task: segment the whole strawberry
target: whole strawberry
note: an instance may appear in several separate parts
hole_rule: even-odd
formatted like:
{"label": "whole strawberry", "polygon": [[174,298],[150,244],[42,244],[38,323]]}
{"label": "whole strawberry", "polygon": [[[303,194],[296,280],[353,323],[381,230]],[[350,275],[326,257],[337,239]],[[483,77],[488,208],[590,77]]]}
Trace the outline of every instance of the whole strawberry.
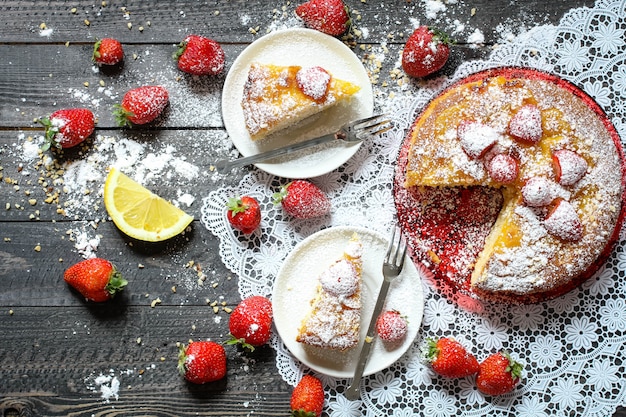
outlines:
{"label": "whole strawberry", "polygon": [[96,302],[101,302],[106,301],[112,298],[127,285],[127,282],[109,261],[101,258],[90,258],[77,263],[69,267],[64,274],[64,280],[88,300]]}
{"label": "whole strawberry", "polygon": [[387,310],[380,314],[376,322],[376,330],[379,337],[386,342],[397,342],[405,338],[408,328],[408,324],[406,318],[397,311],[395,310]]}
{"label": "whole strawberry", "polygon": [[432,369],[439,375],[449,378],[460,378],[476,374],[480,368],[477,360],[474,355],[469,352],[457,341],[451,338],[444,337],[437,340],[432,339],[428,339],[425,352],[426,360],[430,362]]}
{"label": "whole strawberry", "polygon": [[519,382],[521,378],[522,370],[522,365],[511,358],[509,354],[505,352],[499,352],[489,356],[481,363],[476,381],[477,387],[483,394],[495,396],[504,394],[512,391]]}
{"label": "whole strawberry", "polygon": [[43,118],[38,121],[45,127],[45,141],[42,147],[42,151],[48,150],[51,146],[58,148],[68,148],[73,147],[81,143],[92,134],[95,128],[95,118],[93,114],[89,109],[83,108],[72,108],[68,109],[61,109],[52,113],[49,118]]}
{"label": "whole strawberry", "polygon": [[246,234],[250,234],[260,225],[261,219],[261,212],[259,204],[253,197],[247,196],[243,196],[239,198],[230,198],[227,204],[227,219],[232,226],[234,228]]}
{"label": "whole strawberry", "polygon": [[178,61],[178,68],[184,72],[195,75],[217,75],[223,71],[225,64],[225,54],[220,44],[213,40],[202,36],[194,35],[189,35],[178,45],[178,51],[174,54],[174,58]]}
{"label": "whole strawberry", "polygon": [[179,372],[190,382],[197,384],[202,384],[219,380],[226,376],[227,366],[226,354],[222,345],[211,341],[193,341],[187,346],[182,345],[179,347],[178,364]]}
{"label": "whole strawberry", "polygon": [[149,123],[158,117],[166,107],[169,101],[169,95],[167,90],[161,86],[142,86],[128,91],[124,96],[121,104],[115,106],[114,115],[119,126],[126,126],[131,127],[134,123],[139,125]]}
{"label": "whole strawberry", "polygon": [[267,343],[271,335],[271,328],[273,317],[272,306],[271,301],[262,296],[251,296],[241,301],[237,307],[232,312],[229,319],[229,327],[231,338],[227,343],[230,344],[239,344],[251,351],[256,347],[261,346]]}
{"label": "whole strawberry", "polygon": [[292,216],[301,219],[307,219],[322,216],[329,213],[331,207],[330,202],[326,196],[317,186],[310,182],[305,180],[295,180],[280,188],[280,192],[273,194],[274,204],[281,204],[284,210]]}
{"label": "whole strawberry", "polygon": [[93,50],[92,59],[96,64],[103,65],[115,65],[122,61],[124,54],[122,44],[118,40],[111,38],[104,38],[95,42]]}
{"label": "whole strawberry", "polygon": [[402,54],[402,67],[406,74],[413,77],[425,77],[437,71],[443,67],[448,60],[450,49],[449,47],[450,41],[448,37],[444,32],[424,26],[419,26],[413,33],[407,41]]}
{"label": "whole strawberry", "polygon": [[310,375],[304,375],[294,389],[291,396],[290,402],[291,416],[296,417],[317,417],[321,416],[324,404],[324,392],[322,382],[317,378]]}
{"label": "whole strawberry", "polygon": [[298,6],[295,11],[296,15],[301,18],[307,27],[317,30],[332,36],[339,36],[346,32],[350,25],[351,21],[347,7],[342,0],[311,0]]}

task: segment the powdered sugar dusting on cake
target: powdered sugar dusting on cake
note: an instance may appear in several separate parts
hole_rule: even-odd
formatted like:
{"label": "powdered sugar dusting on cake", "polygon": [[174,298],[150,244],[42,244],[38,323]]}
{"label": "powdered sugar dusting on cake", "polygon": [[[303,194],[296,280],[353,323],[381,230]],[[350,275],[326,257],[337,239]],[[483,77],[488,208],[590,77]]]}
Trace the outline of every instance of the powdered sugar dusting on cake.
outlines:
{"label": "powdered sugar dusting on cake", "polygon": [[351,253],[344,252],[343,258],[336,261],[326,268],[318,278],[319,282],[316,297],[312,302],[311,310],[304,319],[297,336],[296,341],[310,345],[330,349],[345,350],[355,346],[359,342],[361,310],[361,277],[362,259],[351,255],[362,253],[362,249],[355,248],[362,245],[358,236],[354,235],[346,247]]}
{"label": "powdered sugar dusting on cake", "polygon": [[[414,127],[413,138],[408,156],[405,187],[417,185],[503,187],[491,176],[476,175],[479,163],[488,165],[498,153],[509,155],[519,162],[519,176],[504,188],[505,205],[493,233],[481,240],[471,242],[465,238],[472,233],[473,225],[463,226],[456,221],[460,211],[458,194],[451,193],[452,200],[443,199],[431,208],[420,192],[395,193],[402,222],[413,236],[412,243],[423,262],[428,263],[438,279],[448,281],[457,290],[482,297],[511,301],[539,301],[543,295],[554,296],[580,282],[579,278],[591,274],[588,270],[609,244],[620,214],[622,194],[622,163],[614,141],[601,118],[567,87],[547,78],[535,77],[498,80],[496,71],[489,77],[474,76],[475,86],[462,90],[451,90],[433,103],[440,107],[425,112]],[[574,150],[588,164],[581,178],[568,184],[558,183],[552,155],[562,149]],[[494,145],[470,146],[461,128],[454,137],[454,127],[463,121],[478,122],[488,126],[501,136]],[[458,248],[453,250],[438,246],[446,243],[445,233],[449,236],[462,235]],[[488,250],[482,256],[475,246],[488,243]],[[563,201],[564,206],[552,211],[555,199]],[[470,286],[468,281],[476,264],[475,282]],[[459,157],[459,153],[468,154],[477,155],[476,159]],[[449,218],[438,218],[437,209],[448,214]],[[479,229],[489,233],[492,226],[483,224]],[[573,162],[564,162],[568,169],[577,165]],[[484,146],[492,146],[491,150],[480,154]],[[428,216],[439,219],[431,225]],[[464,262],[454,258],[455,250]],[[540,142],[532,143],[541,132]],[[446,208],[448,202],[455,208]]]}

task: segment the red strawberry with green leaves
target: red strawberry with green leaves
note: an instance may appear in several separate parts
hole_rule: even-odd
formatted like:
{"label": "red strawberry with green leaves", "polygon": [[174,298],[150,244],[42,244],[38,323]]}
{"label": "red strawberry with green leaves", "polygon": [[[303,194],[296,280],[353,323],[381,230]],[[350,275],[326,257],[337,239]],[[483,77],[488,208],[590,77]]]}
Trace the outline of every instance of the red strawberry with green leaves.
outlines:
{"label": "red strawberry with green leaves", "polygon": [[225,54],[219,43],[211,39],[197,35],[189,35],[179,44],[177,52],[173,56],[178,62],[178,68],[184,72],[195,75],[218,75],[223,71],[225,64]]}
{"label": "red strawberry with green leaves", "polygon": [[307,27],[317,30],[332,36],[338,36],[344,34],[351,25],[351,21],[348,9],[342,0],[311,0],[298,6],[295,11],[296,15],[304,22]]}
{"label": "red strawberry with green leaves", "polygon": [[301,219],[308,219],[325,215],[330,211],[331,206],[330,202],[324,193],[317,186],[310,182],[305,180],[295,180],[280,188],[280,192],[273,194],[274,204],[281,204],[284,210],[293,217]]}
{"label": "red strawberry with green leaves", "polygon": [[447,34],[439,30],[425,26],[419,26],[410,36],[405,45],[402,55],[402,67],[406,74],[412,77],[425,77],[434,73],[443,67],[449,58],[451,41]]}
{"label": "red strawberry with green leaves", "polygon": [[95,129],[95,118],[93,114],[89,109],[83,108],[72,108],[68,109],[61,109],[54,112],[47,118],[43,118],[38,121],[45,127],[45,141],[41,149],[44,151],[48,150],[51,146],[58,148],[68,148],[73,147],[81,143],[92,134]]}
{"label": "red strawberry with green leaves", "polygon": [[513,390],[519,382],[521,378],[523,368],[521,364],[511,358],[509,354],[505,352],[498,352],[487,357],[480,365],[476,382],[478,390],[487,395],[495,396],[505,394]]}
{"label": "red strawberry with green leaves", "polygon": [[319,379],[311,375],[304,375],[294,389],[291,396],[290,402],[291,416],[296,417],[320,417],[323,410],[325,396],[323,386]]}
{"label": "red strawberry with green leaves", "polygon": [[408,325],[406,317],[402,316],[397,310],[387,310],[380,314],[376,322],[376,330],[379,337],[384,341],[393,343],[404,339],[408,330]]}
{"label": "red strawberry with green leaves", "polygon": [[121,104],[115,106],[114,115],[119,126],[126,126],[131,127],[135,124],[140,125],[149,123],[156,119],[163,111],[169,102],[169,95],[167,90],[161,86],[142,86],[128,91],[124,96]]}
{"label": "red strawberry with green leaves", "polygon": [[243,196],[239,198],[229,198],[227,205],[227,219],[232,227],[246,234],[250,234],[256,230],[260,224],[261,220],[261,210],[258,201],[252,197],[248,196]]}
{"label": "red strawberry with green leaves", "polygon": [[211,341],[192,341],[188,346],[180,345],[178,359],[178,368],[180,373],[190,382],[197,384],[202,384],[219,380],[226,376],[227,368],[227,362],[225,350],[222,345]]}
{"label": "red strawberry with green leaves", "polygon": [[251,351],[256,347],[261,346],[267,343],[271,335],[271,329],[273,317],[272,305],[270,300],[262,296],[251,296],[241,301],[238,305],[232,312],[229,319],[229,327],[231,338],[226,344],[240,344],[245,348]]}
{"label": "red strawberry with green leaves", "polygon": [[460,378],[476,374],[479,370],[479,365],[475,356],[471,353],[460,343],[452,338],[445,337],[437,340],[432,339],[428,339],[426,345],[425,354],[426,360],[430,362],[432,369],[439,375],[449,378]]}
{"label": "red strawberry with green leaves", "polygon": [[95,42],[93,50],[92,59],[96,64],[103,65],[115,65],[122,61],[124,54],[122,44],[118,40],[111,38],[103,38]]}
{"label": "red strawberry with green leaves", "polygon": [[101,258],[90,258],[77,263],[69,267],[64,274],[64,280],[88,300],[96,302],[103,302],[112,298],[126,286],[127,282],[109,261]]}

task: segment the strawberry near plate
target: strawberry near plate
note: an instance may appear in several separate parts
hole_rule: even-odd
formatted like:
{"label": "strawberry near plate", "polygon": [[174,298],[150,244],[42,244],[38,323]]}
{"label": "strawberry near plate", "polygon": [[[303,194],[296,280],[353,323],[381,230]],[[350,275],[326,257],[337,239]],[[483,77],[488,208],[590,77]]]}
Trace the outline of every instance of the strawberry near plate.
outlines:
{"label": "strawberry near plate", "polygon": [[[237,58],[232,65],[225,80],[222,98],[222,115],[226,129],[233,143],[243,157],[252,155],[333,132],[347,122],[373,115],[373,92],[369,77],[359,58],[349,48],[336,38],[311,29],[301,28],[291,28],[270,33],[260,38],[248,46]],[[348,103],[336,105],[293,126],[262,140],[252,141],[246,128],[241,103],[244,87],[250,66],[255,62],[278,65],[320,66],[326,69],[335,77],[356,83],[361,89]],[[359,148],[360,143],[350,145],[320,147],[299,151],[274,160],[254,164],[259,168],[271,174],[288,178],[310,178],[325,174],[337,168],[351,158]]]}
{"label": "strawberry near plate", "polygon": [[[354,372],[378,292],[383,280],[382,271],[382,263],[387,249],[388,239],[368,229],[346,226],[325,229],[310,236],[298,244],[287,257],[275,281],[272,300],[275,326],[282,340],[293,356],[317,372],[337,378],[351,378]],[[343,352],[308,346],[296,341],[297,330],[308,311],[309,302],[315,297],[318,278],[322,271],[337,259],[341,258],[344,248],[354,233],[358,234],[363,244],[362,309],[360,328],[361,333],[359,345]],[[400,345],[385,345],[379,338],[375,338],[370,358],[364,372],[365,377],[390,366],[400,358],[412,344],[421,326],[424,304],[421,278],[414,264],[408,260],[402,273],[392,284],[383,310],[396,309],[408,320],[408,333]]]}

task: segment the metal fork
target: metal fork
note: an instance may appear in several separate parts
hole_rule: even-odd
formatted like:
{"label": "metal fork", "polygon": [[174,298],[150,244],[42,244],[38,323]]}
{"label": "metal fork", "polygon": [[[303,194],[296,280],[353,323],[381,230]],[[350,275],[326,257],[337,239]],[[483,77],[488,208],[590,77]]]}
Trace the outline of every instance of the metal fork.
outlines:
{"label": "metal fork", "polygon": [[247,165],[285,155],[300,150],[330,142],[337,141],[348,143],[357,143],[363,141],[366,135],[376,135],[385,132],[391,128],[389,119],[386,119],[384,114],[380,114],[350,122],[344,125],[336,132],[322,136],[265,152],[234,160],[221,159],[215,162],[214,167],[221,173],[228,173],[232,168]]}
{"label": "metal fork", "polygon": [[344,392],[344,396],[351,401],[358,399],[360,395],[360,384],[363,373],[368,360],[370,351],[374,341],[376,322],[378,316],[381,312],[391,283],[402,271],[407,250],[407,246],[400,230],[396,225],[393,230],[388,249],[386,253],[382,269],[384,279],[378,295],[370,321],[364,344],[360,353],[352,383]]}

